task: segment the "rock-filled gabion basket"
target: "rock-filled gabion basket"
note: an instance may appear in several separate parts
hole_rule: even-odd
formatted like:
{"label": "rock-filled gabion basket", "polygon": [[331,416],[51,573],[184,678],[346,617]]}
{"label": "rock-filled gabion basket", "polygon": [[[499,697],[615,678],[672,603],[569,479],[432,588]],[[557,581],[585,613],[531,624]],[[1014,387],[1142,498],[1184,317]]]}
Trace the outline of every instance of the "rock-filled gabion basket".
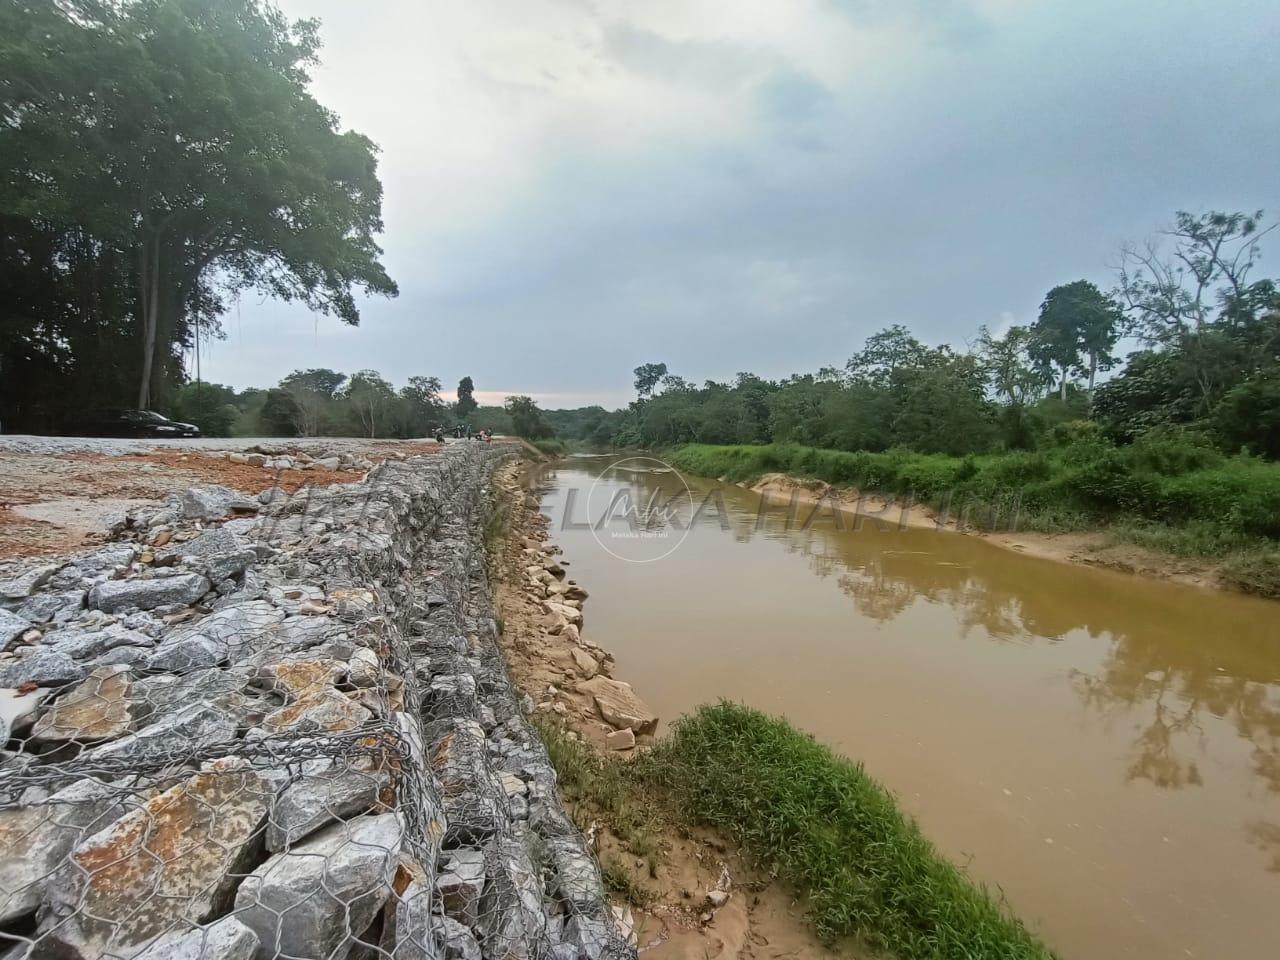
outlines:
{"label": "rock-filled gabion basket", "polygon": [[0,589],[0,720],[8,741],[0,763],[0,958],[441,958],[447,960],[634,957],[630,932],[605,897],[595,859],[557,801],[553,770],[515,695],[497,647],[483,545],[490,473],[510,448],[461,442],[431,456],[385,461],[358,483],[247,498],[223,488],[196,488],[168,505],[126,518],[118,541],[79,556],[6,570]]}

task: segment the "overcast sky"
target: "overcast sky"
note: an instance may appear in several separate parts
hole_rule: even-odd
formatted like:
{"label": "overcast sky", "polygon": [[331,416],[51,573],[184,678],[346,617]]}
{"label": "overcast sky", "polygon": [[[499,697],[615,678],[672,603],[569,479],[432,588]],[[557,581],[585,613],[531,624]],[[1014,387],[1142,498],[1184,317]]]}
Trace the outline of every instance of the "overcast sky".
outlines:
{"label": "overcast sky", "polygon": [[398,385],[415,373],[441,376],[450,395],[459,377],[471,374],[484,401],[527,392],[549,407],[627,402],[633,366],[655,360],[695,382],[748,370],[772,377],[843,363],[870,332],[900,322],[931,343],[963,343],[980,326],[1030,321],[1048,288],[1083,276],[1108,289],[1116,247],[1156,232],[1178,210],[1280,208],[1280,5],[1273,0],[468,0],[281,0],[287,14],[321,18],[324,62],[313,78],[316,97],[382,147],[386,264],[402,295],[365,302],[359,328],[246,294],[223,321],[228,338],[205,351],[204,376],[239,387],[272,384],[296,367],[375,368]]}

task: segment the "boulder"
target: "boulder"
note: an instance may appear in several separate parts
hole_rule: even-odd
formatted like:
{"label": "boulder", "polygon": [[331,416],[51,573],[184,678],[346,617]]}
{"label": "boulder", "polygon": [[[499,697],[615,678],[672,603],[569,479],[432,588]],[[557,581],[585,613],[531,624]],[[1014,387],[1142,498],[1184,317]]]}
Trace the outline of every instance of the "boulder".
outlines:
{"label": "boulder", "polygon": [[629,684],[602,676],[597,676],[578,684],[578,689],[592,696],[596,707],[603,719],[616,729],[628,728],[637,734],[651,734],[656,730],[658,719],[634,692]]}
{"label": "boulder", "polygon": [[559,903],[569,905],[568,914],[588,913],[602,915],[605,905],[603,886],[594,861],[577,835],[548,838],[543,851],[552,866],[549,892]]}
{"label": "boulder", "polygon": [[489,769],[484,731],[476,721],[468,719],[454,719],[441,722],[438,726],[438,735],[432,750],[431,765],[440,783],[442,801],[447,822],[446,842],[453,843],[475,842],[496,833],[503,819],[502,810],[505,794]]}
{"label": "boulder", "polygon": [[226,606],[166,637],[156,649],[150,661],[151,668],[156,670],[185,671],[213,666],[228,660],[235,661],[243,659],[249,654],[274,645],[270,634],[286,615],[266,600],[251,600]]}
{"label": "boulder", "polygon": [[599,664],[588,652],[576,646],[570,649],[570,655],[576,667],[586,680],[596,676],[599,671]]}
{"label": "boulder", "polygon": [[95,763],[107,759],[139,763],[153,762],[175,758],[187,758],[201,751],[234,741],[239,724],[226,710],[211,705],[197,702],[189,705],[174,713],[161,716],[143,729],[89,750],[85,758]]}
{"label": "boulder", "polygon": [[415,959],[420,956],[441,957],[445,960],[481,960],[482,952],[477,940],[468,928],[450,917],[432,916],[430,922],[437,952],[429,954],[408,954]]}
{"label": "boulder", "polygon": [[22,600],[28,598],[37,590],[48,582],[61,567],[61,563],[34,567],[13,578],[0,581],[0,599],[11,600]]}
{"label": "boulder", "polygon": [[43,804],[0,810],[0,923],[7,924],[20,917],[34,913],[42,900],[47,882],[75,846],[117,819],[123,811],[118,790],[94,780],[85,778],[54,794]]}
{"label": "boulder", "polygon": [[173,932],[162,936],[134,960],[254,960],[259,948],[257,935],[231,914],[208,926],[197,927],[184,933]]}
{"label": "boulder", "polygon": [[479,929],[491,955],[509,960],[532,960],[546,956],[551,947],[541,885],[523,844],[514,838],[504,838],[496,841],[486,848],[486,874],[488,878],[480,906],[481,919]]}
{"label": "boulder", "polygon": [[388,769],[376,770],[366,757],[357,760],[331,759],[308,761],[304,766],[302,776],[285,788],[276,801],[266,833],[266,848],[274,853],[286,850],[315,831],[337,819],[345,820],[367,812],[378,804],[380,796],[390,787],[391,777]]}
{"label": "boulder", "polygon": [[235,897],[235,915],[259,937],[261,956],[345,957],[358,936],[365,931],[391,895],[406,828],[397,815],[389,813],[336,823],[287,851],[273,856],[244,879]]}
{"label": "boulder", "polygon": [[67,865],[56,874],[46,889],[47,911],[42,913],[41,929],[47,932],[45,939],[75,957],[130,954],[164,934],[183,929],[186,923],[202,923],[226,909],[267,813],[272,793],[270,785],[239,758],[227,758],[211,763],[189,779],[148,800],[75,848]]}
{"label": "boulder", "polygon": [[436,887],[445,915],[469,927],[475,927],[479,919],[479,905],[485,882],[485,854],[479,849],[462,848],[444,853],[443,868],[436,880]]}
{"label": "boulder", "polygon": [[29,620],[0,607],[0,648],[6,648],[20,638],[34,624]]}
{"label": "boulder", "polygon": [[88,591],[81,589],[41,593],[31,597],[17,607],[14,612],[36,624],[43,624],[52,621],[61,623],[75,618],[84,608]]}
{"label": "boulder", "polygon": [[132,687],[128,666],[106,666],[97,668],[80,683],[60,698],[36,722],[29,737],[34,741],[48,743],[89,743],[117,738],[128,732],[132,722],[130,707]]}
{"label": "boulder", "polygon": [[0,663],[0,688],[19,688],[29,684],[41,687],[59,686],[77,681],[85,675],[86,669],[64,653],[43,646],[21,649],[15,657]]}
{"label": "boulder", "polygon": [[88,601],[89,607],[111,613],[130,608],[146,610],[161,606],[180,605],[190,605],[200,599],[211,587],[210,581],[200,574],[189,573],[166,577],[106,581],[95,586],[89,591]]}
{"label": "boulder", "polygon": [[629,728],[623,728],[611,732],[605,736],[606,745],[610,750],[623,751],[633,749],[636,744],[635,733]]}
{"label": "boulder", "polygon": [[224,486],[213,485],[191,487],[182,498],[183,515],[189,519],[210,520],[220,520],[236,511],[256,512],[260,505],[257,501]]}
{"label": "boulder", "polygon": [[255,740],[286,732],[290,735],[307,734],[331,735],[357,729],[374,715],[367,709],[331,687],[310,692],[295,702],[266,716],[259,727],[250,733]]}
{"label": "boulder", "polygon": [[111,650],[123,646],[151,646],[155,643],[148,635],[117,625],[113,625],[101,630],[84,631],[76,628],[67,628],[51,631],[43,637],[42,644],[79,661],[94,660]]}

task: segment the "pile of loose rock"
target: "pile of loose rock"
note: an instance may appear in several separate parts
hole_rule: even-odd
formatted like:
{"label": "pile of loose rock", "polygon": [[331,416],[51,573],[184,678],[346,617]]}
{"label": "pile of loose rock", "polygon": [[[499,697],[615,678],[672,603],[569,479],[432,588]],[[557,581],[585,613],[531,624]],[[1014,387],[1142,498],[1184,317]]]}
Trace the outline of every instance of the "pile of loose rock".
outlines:
{"label": "pile of loose rock", "polygon": [[264,494],[255,501],[225,488],[197,487],[170,503],[126,517],[117,530],[122,540],[65,560],[24,565],[0,573],[0,717],[7,736],[0,764],[0,957],[147,958],[395,957],[455,960],[626,957],[636,953],[603,893],[596,864],[556,798],[554,772],[512,689],[496,641],[483,544],[490,472],[511,451],[498,445],[451,445],[439,454],[379,465],[360,483]]}
{"label": "pile of loose rock", "polygon": [[277,448],[258,445],[246,451],[231,451],[218,454],[231,462],[256,466],[272,471],[302,469],[326,471],[367,470],[372,469],[374,463],[365,457],[359,457],[343,450],[321,451],[317,457],[298,449]]}

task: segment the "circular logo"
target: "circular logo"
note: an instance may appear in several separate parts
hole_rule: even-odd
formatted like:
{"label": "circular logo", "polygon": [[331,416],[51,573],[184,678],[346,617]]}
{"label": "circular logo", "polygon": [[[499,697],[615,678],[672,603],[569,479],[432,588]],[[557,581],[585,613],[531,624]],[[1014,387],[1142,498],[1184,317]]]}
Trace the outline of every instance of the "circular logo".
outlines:
{"label": "circular logo", "polygon": [[665,461],[648,456],[631,456],[613,462],[596,476],[587,495],[587,513],[593,538],[611,556],[630,563],[650,563],[670,555],[687,538],[694,515],[693,494],[681,474]]}

